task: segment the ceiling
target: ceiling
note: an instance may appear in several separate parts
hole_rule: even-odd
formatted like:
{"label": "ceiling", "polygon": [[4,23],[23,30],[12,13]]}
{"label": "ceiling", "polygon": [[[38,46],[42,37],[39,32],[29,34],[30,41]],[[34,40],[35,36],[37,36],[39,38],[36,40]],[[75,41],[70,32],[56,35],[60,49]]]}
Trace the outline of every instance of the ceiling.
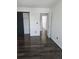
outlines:
{"label": "ceiling", "polygon": [[60,0],[17,0],[17,7],[32,7],[45,8],[49,8],[50,7],[58,1]]}

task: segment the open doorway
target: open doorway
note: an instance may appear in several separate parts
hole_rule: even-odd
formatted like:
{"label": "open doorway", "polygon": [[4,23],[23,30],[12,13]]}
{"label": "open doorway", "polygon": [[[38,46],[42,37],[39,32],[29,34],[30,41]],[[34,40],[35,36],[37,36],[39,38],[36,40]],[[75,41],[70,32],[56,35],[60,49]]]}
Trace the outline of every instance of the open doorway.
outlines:
{"label": "open doorway", "polygon": [[30,36],[30,21],[29,12],[17,12],[17,36],[23,37],[26,36]]}
{"label": "open doorway", "polygon": [[41,32],[40,30],[41,39],[42,43],[46,43],[47,41],[47,23],[48,17],[48,13],[41,13],[40,16],[40,24]]}

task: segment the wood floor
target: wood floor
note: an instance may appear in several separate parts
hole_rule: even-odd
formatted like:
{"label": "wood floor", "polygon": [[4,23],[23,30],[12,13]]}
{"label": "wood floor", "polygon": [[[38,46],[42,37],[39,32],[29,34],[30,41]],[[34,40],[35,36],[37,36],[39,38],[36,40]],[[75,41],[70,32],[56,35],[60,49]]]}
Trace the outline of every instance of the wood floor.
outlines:
{"label": "wood floor", "polygon": [[17,37],[17,44],[18,42],[17,47],[17,59],[62,59],[62,50],[50,39],[46,39],[46,42],[43,43],[41,39],[39,38],[41,37],[27,37],[29,38],[23,37]]}

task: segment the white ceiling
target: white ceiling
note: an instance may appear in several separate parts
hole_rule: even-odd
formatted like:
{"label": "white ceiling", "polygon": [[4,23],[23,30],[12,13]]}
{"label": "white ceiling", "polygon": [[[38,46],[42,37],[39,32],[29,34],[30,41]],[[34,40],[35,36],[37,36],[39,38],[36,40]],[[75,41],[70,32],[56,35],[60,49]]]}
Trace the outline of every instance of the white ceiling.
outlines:
{"label": "white ceiling", "polygon": [[33,7],[44,8],[48,8],[52,6],[52,5],[58,1],[60,0],[17,0],[17,7]]}

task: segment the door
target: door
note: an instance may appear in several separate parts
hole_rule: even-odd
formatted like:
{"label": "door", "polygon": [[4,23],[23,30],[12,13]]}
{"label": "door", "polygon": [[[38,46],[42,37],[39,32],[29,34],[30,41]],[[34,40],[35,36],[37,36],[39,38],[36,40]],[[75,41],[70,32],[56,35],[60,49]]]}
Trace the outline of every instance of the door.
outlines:
{"label": "door", "polygon": [[17,12],[17,36],[22,37],[24,36],[24,32],[23,21],[23,13],[21,12]]}
{"label": "door", "polygon": [[24,37],[25,39],[29,39],[30,37],[30,16],[29,12],[23,12],[23,18],[24,30]]}
{"label": "door", "polygon": [[47,23],[48,17],[48,13],[42,13],[40,14],[41,18],[41,23],[40,21],[41,27],[41,33],[40,36],[41,34],[41,39],[42,43],[46,43],[47,41]]}

